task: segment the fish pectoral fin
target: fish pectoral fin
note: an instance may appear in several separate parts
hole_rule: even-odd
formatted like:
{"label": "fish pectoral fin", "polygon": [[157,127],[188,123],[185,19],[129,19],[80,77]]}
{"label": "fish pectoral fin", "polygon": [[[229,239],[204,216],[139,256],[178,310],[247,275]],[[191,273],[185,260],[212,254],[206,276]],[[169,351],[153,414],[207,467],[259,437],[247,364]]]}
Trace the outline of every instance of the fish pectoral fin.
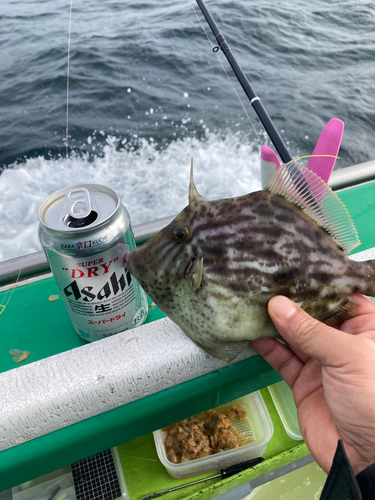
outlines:
{"label": "fish pectoral fin", "polygon": [[197,268],[191,278],[191,282],[193,291],[197,294],[199,287],[200,287],[202,282],[203,266],[203,257],[202,257],[197,267]]}
{"label": "fish pectoral fin", "polygon": [[203,349],[210,354],[224,361],[228,364],[232,363],[246,347],[248,347],[251,341],[239,341],[237,342],[230,342],[225,344],[221,344],[217,343],[216,345],[208,347],[202,346]]}

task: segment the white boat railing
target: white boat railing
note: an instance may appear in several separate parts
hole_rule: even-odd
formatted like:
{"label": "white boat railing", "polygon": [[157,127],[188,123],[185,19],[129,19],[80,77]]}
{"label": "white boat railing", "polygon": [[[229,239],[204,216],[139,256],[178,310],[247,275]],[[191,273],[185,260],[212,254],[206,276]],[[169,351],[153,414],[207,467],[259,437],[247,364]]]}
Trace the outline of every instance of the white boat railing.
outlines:
{"label": "white boat railing", "polygon": [[356,185],[375,180],[375,159],[367,162],[359,164],[332,172],[329,184],[332,189],[336,191],[356,186]]}
{"label": "white boat railing", "polygon": [[[0,262],[0,286],[3,286],[51,272],[49,264],[43,251],[39,251],[31,254]],[[367,162],[332,172],[329,184],[333,190],[337,191],[349,188],[367,182],[375,180],[375,160]],[[153,236],[172,221],[175,216],[171,216],[142,224],[133,226],[133,230],[136,243],[139,245],[143,243]]]}

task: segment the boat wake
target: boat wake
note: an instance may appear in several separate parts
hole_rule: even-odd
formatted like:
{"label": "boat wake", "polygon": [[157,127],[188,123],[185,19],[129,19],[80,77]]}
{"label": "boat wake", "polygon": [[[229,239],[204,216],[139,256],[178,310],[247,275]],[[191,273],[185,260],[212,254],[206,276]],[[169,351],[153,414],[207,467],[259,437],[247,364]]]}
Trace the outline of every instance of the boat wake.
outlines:
{"label": "boat wake", "polygon": [[[260,188],[259,159],[260,146],[249,143],[243,134],[222,135],[208,131],[204,140],[188,137],[171,143],[162,150],[154,140],[137,139],[137,145],[120,142],[115,136],[107,136],[106,144],[98,155],[74,154],[68,158],[52,158],[38,157],[15,163],[1,173],[0,182],[2,223],[0,227],[0,261],[39,251],[37,210],[42,201],[54,192],[64,187],[84,183],[103,184],[115,190],[128,210],[133,224],[138,224],[178,213],[187,205],[190,163],[190,158],[194,156],[196,183],[203,196],[209,199],[217,199],[242,195]],[[92,147],[92,138],[88,137],[87,141]]]}

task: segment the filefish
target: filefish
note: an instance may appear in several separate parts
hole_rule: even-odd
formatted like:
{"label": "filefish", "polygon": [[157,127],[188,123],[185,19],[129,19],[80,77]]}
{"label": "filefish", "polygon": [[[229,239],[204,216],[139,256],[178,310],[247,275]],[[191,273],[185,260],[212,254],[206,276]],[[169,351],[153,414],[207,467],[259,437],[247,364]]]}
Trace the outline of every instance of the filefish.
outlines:
{"label": "filefish", "polygon": [[189,203],[171,223],[143,245],[125,255],[125,265],[156,304],[174,322],[199,346],[211,354],[230,363],[250,341],[262,337],[275,337],[279,335],[267,311],[267,302],[275,295],[286,295],[312,316],[333,326],[354,315],[348,296],[356,292],[371,296],[375,294],[375,261],[355,262],[346,256],[360,244],[357,233],[349,213],[337,195],[317,176],[305,167],[292,162],[280,167],[265,189],[235,198],[208,201],[199,194],[194,183],[192,165],[190,177]]}

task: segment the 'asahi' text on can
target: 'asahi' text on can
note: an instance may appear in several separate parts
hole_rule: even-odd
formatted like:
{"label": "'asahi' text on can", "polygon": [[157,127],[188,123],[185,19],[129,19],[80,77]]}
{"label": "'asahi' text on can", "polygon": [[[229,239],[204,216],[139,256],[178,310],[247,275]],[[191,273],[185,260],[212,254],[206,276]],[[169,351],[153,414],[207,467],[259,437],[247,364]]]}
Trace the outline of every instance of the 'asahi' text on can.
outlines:
{"label": "'asahi' text on can", "polygon": [[101,185],[86,184],[63,189],[48,197],[39,208],[39,237],[76,332],[87,341],[95,341],[142,324],[146,318],[148,310],[147,299],[145,293],[123,264],[123,258],[126,252],[135,249],[135,244],[128,212],[120,202],[118,195],[112,190]]}

